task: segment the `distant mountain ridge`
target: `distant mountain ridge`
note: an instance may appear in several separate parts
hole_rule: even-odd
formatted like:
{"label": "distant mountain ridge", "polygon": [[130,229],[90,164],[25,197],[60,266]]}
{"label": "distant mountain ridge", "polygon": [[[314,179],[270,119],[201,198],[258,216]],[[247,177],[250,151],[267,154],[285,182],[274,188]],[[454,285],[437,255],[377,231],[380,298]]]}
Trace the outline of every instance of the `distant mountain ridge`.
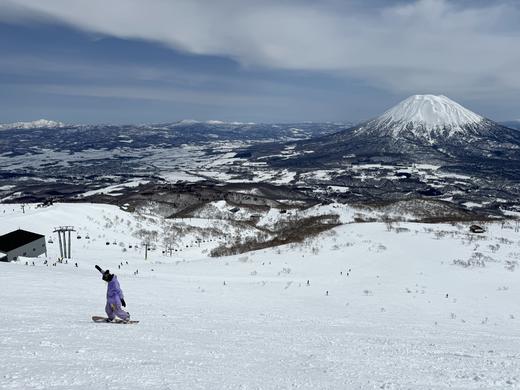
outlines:
{"label": "distant mountain ridge", "polygon": [[508,121],[500,122],[501,125],[508,127],[513,129],[520,130],[520,120],[514,120],[512,121]]}
{"label": "distant mountain ridge", "polygon": [[353,122],[295,122],[273,123],[260,123],[250,122],[230,121],[212,120],[202,121],[191,119],[187,119],[171,122],[165,122],[137,124],[112,124],[108,123],[92,124],[67,124],[57,121],[44,119],[34,120],[36,121],[6,123],[0,124],[0,129],[25,129],[48,128],[61,128],[65,127],[74,128],[92,128],[109,127],[114,128],[119,127],[126,128],[131,127],[140,128],[163,128],[205,126],[228,127],[265,127],[284,128],[291,125],[302,125],[307,128],[310,127],[318,127],[322,125],[329,126],[334,126],[349,127],[353,125]]}
{"label": "distant mountain ridge", "polygon": [[31,122],[22,122],[0,126],[0,154],[8,152],[11,156],[38,153],[43,149],[75,153],[94,149],[106,151],[139,150],[150,148],[171,148],[186,145],[196,145],[222,143],[241,145],[257,143],[296,141],[318,137],[339,131],[352,126],[347,123],[305,123],[261,124],[230,122],[203,122],[188,120],[169,123],[130,125],[112,125],[108,124],[86,125],[65,124],[54,121],[43,120]]}
{"label": "distant mountain ridge", "polygon": [[15,129],[24,129],[47,128],[61,128],[66,126],[64,123],[56,121],[44,119],[34,120],[36,121],[24,122],[16,122],[12,123],[0,124],[0,130]]}

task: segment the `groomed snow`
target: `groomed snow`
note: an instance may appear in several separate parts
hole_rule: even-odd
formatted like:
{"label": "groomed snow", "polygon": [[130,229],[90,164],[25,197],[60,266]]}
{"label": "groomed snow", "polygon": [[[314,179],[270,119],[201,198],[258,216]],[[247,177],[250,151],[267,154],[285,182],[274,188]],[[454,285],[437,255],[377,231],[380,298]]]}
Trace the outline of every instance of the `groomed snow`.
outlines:
{"label": "groomed snow", "polygon": [[[344,225],[303,243],[223,258],[207,258],[207,243],[171,257],[162,254],[159,247],[144,261],[142,248],[123,251],[120,245],[105,245],[105,240],[136,244],[127,227],[139,223],[143,229],[153,229],[163,223],[159,218],[126,213],[114,206],[83,204],[57,205],[43,209],[26,208],[24,215],[19,205],[0,205],[1,233],[20,227],[47,234],[61,222],[78,227],[84,236],[73,241],[74,259],[67,264],[44,265],[44,258],[35,259],[35,266],[25,266],[25,259],[16,263],[0,263],[0,389],[271,389],[290,388],[313,389],[507,389],[520,387],[520,335],[519,270],[508,270],[506,262],[519,260],[518,222],[486,224],[487,232],[481,235],[469,234],[467,225],[400,223],[361,223]],[[96,263],[117,273],[132,317],[141,321],[138,325],[94,324],[89,317],[103,314],[106,286],[95,269]],[[484,268],[453,265],[453,259],[472,259],[476,252],[489,257]],[[48,246],[51,264],[58,254],[56,241]],[[329,205],[322,212],[330,213],[339,206]],[[193,238],[178,245],[192,243]]]}

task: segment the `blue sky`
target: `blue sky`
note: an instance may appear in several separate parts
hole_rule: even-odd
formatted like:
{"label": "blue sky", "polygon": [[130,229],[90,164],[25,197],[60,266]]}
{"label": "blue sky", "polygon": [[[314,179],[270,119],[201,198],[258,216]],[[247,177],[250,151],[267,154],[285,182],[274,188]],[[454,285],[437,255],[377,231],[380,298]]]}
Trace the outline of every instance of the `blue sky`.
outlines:
{"label": "blue sky", "polygon": [[269,122],[309,121],[356,121],[373,117],[411,94],[422,93],[444,94],[475,111],[496,120],[520,119],[520,7],[516,1],[474,1],[424,0],[412,1],[266,0],[262,1],[236,0],[207,1],[199,0],[45,0],[0,0],[0,123],[43,118],[82,123],[124,123],[161,122],[185,119]]}

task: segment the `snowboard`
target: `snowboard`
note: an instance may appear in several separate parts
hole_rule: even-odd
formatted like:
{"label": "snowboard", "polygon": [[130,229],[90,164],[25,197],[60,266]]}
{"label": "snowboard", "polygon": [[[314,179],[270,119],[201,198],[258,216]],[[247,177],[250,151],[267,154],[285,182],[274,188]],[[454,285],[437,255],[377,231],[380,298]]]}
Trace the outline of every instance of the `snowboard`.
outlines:
{"label": "snowboard", "polygon": [[127,322],[124,321],[118,318],[110,322],[107,322],[108,317],[96,316],[92,316],[92,320],[97,323],[102,323],[121,324],[136,324],[140,322],[137,320],[131,320]]}

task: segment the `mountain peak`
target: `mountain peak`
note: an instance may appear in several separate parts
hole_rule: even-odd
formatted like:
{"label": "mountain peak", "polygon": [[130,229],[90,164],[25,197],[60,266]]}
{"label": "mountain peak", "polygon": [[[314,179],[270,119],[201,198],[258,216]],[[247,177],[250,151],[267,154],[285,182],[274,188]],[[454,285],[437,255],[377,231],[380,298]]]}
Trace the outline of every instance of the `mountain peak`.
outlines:
{"label": "mountain peak", "polygon": [[443,95],[413,95],[393,107],[374,120],[379,126],[392,127],[392,134],[397,135],[405,130],[418,130],[429,133],[440,131],[449,131],[448,135],[462,131],[464,127],[477,124],[483,121],[483,117],[465,108],[454,101]]}

